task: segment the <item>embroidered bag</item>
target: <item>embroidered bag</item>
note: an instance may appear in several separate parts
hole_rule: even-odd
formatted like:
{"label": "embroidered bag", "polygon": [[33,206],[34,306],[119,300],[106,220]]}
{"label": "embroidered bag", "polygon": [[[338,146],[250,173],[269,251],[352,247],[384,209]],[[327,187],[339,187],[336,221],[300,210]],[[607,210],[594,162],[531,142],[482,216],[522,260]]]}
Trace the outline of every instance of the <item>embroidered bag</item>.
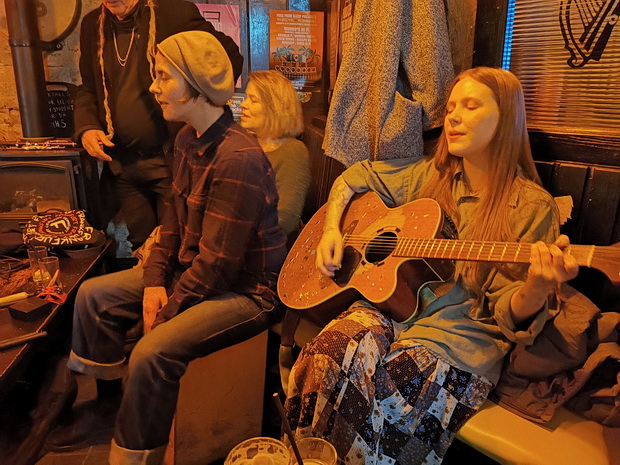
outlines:
{"label": "embroidered bag", "polygon": [[102,245],[105,241],[105,236],[103,232],[91,227],[87,220],[83,210],[69,210],[71,211],[50,212],[40,213],[33,216],[26,225],[23,232],[23,239],[25,244],[29,246],[40,245],[51,247],[57,247],[63,249],[83,249]]}

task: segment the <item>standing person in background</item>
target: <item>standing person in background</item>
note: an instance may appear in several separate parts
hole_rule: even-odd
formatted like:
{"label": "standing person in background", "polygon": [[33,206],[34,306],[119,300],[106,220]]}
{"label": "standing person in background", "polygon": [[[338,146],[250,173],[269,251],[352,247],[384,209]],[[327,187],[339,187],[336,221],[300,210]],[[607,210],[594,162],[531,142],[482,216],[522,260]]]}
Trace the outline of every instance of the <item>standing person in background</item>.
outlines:
{"label": "standing person in background", "polygon": [[280,225],[290,239],[300,228],[303,209],[311,178],[310,161],[307,146],[296,138],[303,133],[304,125],[301,103],[291,82],[280,71],[256,71],[251,74],[246,90],[246,97],[241,106],[242,112],[240,125],[253,133],[273,166],[276,176],[276,184],[279,196],[278,212]]}
{"label": "standing person in background", "polygon": [[[161,106],[166,120],[188,123],[177,133],[174,146],[172,190],[158,237],[144,266],[91,278],[81,285],[75,299],[72,344],[68,367],[74,371],[96,377],[97,401],[83,408],[75,407],[73,421],[53,434],[48,441],[55,450],[82,447],[92,442],[94,434],[104,425],[109,425],[118,409],[109,461],[112,465],[160,463],[166,447],[177,402],[180,380],[192,360],[253,337],[279,321],[280,313],[276,292],[276,278],[286,254],[286,238],[278,222],[277,205],[278,197],[273,169],[254,137],[236,123],[226,103],[232,95],[234,86],[232,67],[223,47],[212,35],[203,31],[186,31],[169,37],[159,44],[155,60],[156,78],[150,88]],[[121,383],[125,370],[124,342],[127,329],[140,320],[144,321],[145,334],[132,351],[125,380]]]}
{"label": "standing person in background", "polygon": [[297,437],[316,436],[327,438],[336,448],[340,459],[349,465],[440,464],[458,429],[476,412],[498,380],[504,358],[515,342],[531,344],[550,316],[549,300],[559,284],[575,277],[579,269],[573,256],[567,253],[568,237],[559,235],[558,210],[552,197],[540,187],[529,145],[522,88],[516,76],[505,70],[482,67],[464,71],[454,80],[446,107],[443,131],[435,155],[427,159],[399,159],[380,162],[360,162],[347,169],[335,182],[330,193],[322,237],[316,251],[316,266],[324,276],[334,277],[342,262],[344,244],[339,222],[354,192],[376,191],[388,206],[398,206],[419,198],[434,198],[455,223],[460,240],[531,243],[530,265],[457,261],[455,276],[446,294],[434,295],[431,288],[419,290],[428,302],[420,302],[421,309],[405,321],[395,322],[366,300],[358,301],[324,328],[322,332],[304,347],[290,374],[286,411]]}
{"label": "standing person in background", "polygon": [[92,156],[105,162],[101,176],[101,228],[115,215],[119,203],[129,231],[129,240],[136,250],[160,221],[163,203],[170,190],[170,170],[165,154],[169,149],[180,126],[165,122],[160,108],[148,90],[154,78],[154,57],[156,44],[173,34],[189,30],[201,30],[213,34],[224,47],[232,63],[235,81],[240,74],[243,62],[237,46],[231,38],[215,30],[212,24],[205,21],[194,4],[183,0],[103,0],[101,7],[85,15],[81,25],[79,65],[82,83],[78,88],[75,104],[75,137]]}

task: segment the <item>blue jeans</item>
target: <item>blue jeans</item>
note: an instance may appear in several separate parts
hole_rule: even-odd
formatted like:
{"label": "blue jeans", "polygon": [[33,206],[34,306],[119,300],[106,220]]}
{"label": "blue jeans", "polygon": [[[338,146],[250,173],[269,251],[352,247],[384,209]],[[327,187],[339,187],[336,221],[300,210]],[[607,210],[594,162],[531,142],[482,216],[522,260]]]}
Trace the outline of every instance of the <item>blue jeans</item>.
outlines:
{"label": "blue jeans", "polygon": [[[255,336],[277,321],[279,311],[274,307],[262,308],[246,296],[229,292],[191,307],[147,333],[136,345],[130,357],[127,378],[124,384],[124,392],[115,427],[114,440],[121,447],[132,450],[150,450],[163,446],[167,443],[178,395],[180,379],[185,372],[190,361]],[[81,286],[76,297],[73,326],[72,350],[68,367],[78,372],[92,375],[99,379],[117,379],[121,377],[125,357],[123,348],[126,331],[142,318],[142,268],[135,268],[86,280]]]}

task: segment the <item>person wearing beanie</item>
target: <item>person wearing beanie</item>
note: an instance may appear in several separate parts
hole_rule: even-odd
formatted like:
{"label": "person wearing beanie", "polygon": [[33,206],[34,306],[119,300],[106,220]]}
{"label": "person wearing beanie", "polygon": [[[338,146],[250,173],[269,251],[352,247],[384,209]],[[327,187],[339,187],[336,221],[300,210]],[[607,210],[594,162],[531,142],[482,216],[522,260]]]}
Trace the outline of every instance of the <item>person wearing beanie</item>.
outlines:
{"label": "person wearing beanie", "polygon": [[86,15],[81,24],[79,69],[82,82],[77,91],[74,107],[75,130],[74,139],[82,145],[89,155],[101,161],[102,167],[99,189],[100,204],[90,213],[95,213],[98,226],[103,230],[120,209],[129,233],[128,239],[136,251],[161,220],[163,203],[170,190],[171,173],[167,158],[176,133],[181,126],[166,122],[158,105],[148,89],[154,77],[154,58],[157,43],[176,33],[189,30],[199,30],[212,33],[224,47],[232,63],[235,79],[241,74],[243,59],[235,42],[228,36],[215,30],[214,26],[205,20],[193,3],[183,0],[102,0],[101,6]]}
{"label": "person wearing beanie", "polygon": [[[201,31],[188,31],[171,36],[159,44],[155,59],[155,79],[150,88],[167,120],[185,123],[174,142],[172,191],[161,226],[143,266],[89,279],[79,289],[75,300],[72,345],[68,367],[74,371],[95,376],[99,386],[109,386],[123,377],[125,361],[123,346],[126,329],[143,319],[145,333],[131,353],[126,374],[109,457],[109,464],[160,463],[165,451],[176,406],[180,379],[191,361],[255,336],[281,319],[282,309],[277,305],[276,280],[286,254],[286,237],[278,222],[278,199],[273,168],[254,137],[234,121],[227,102],[234,90],[233,70],[224,48],[211,34]],[[59,430],[49,442],[67,450],[71,443],[86,445],[106,418],[113,417],[109,409],[91,407],[88,414]]]}

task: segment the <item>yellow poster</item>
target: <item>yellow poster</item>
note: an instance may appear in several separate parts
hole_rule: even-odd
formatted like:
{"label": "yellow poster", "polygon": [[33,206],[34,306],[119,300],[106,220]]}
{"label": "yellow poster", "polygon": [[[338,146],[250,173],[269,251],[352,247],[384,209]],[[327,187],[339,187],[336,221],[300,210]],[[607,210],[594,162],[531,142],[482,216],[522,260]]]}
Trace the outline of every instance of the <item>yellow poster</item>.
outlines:
{"label": "yellow poster", "polygon": [[270,68],[280,71],[292,81],[298,89],[305,87],[311,87],[322,78],[324,16],[324,12],[306,11],[270,10]]}

